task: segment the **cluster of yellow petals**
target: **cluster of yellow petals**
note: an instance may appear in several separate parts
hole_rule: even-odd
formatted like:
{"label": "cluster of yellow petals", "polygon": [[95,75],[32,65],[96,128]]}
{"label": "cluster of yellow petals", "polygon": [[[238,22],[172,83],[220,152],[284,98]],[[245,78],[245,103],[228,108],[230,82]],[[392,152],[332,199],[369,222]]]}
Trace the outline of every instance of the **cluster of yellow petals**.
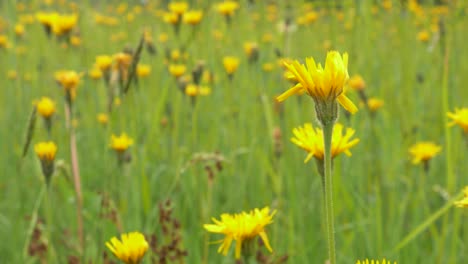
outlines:
{"label": "cluster of yellow petals", "polygon": [[462,208],[468,208],[468,186],[466,186],[463,190],[464,196],[460,201],[456,201],[455,204],[455,206]]}
{"label": "cluster of yellow petals", "polygon": [[441,146],[434,144],[436,143],[430,142],[419,142],[410,147],[409,152],[413,158],[412,161],[413,164],[418,164],[422,162],[427,161],[431,159],[435,156],[442,150]]}
{"label": "cluster of yellow petals", "polygon": [[236,57],[231,56],[227,56],[223,58],[223,65],[225,69],[225,71],[229,74],[227,75],[231,75],[237,70],[240,63],[240,60]]}
{"label": "cluster of yellow petals", "polygon": [[177,78],[185,74],[186,70],[186,66],[183,64],[170,64],[168,69],[170,74],[175,77]]}
{"label": "cluster of yellow petals", "polygon": [[126,234],[122,234],[120,240],[116,237],[112,237],[110,241],[106,243],[107,248],[120,260],[127,264],[138,264],[144,256],[149,247],[149,245],[144,236],[144,235],[138,232],[131,232]]}
{"label": "cluster of yellow petals", "polygon": [[183,14],[188,10],[189,6],[187,2],[171,2],[170,4],[169,2],[168,8],[171,12],[178,15],[182,15]]}
{"label": "cluster of yellow petals", "polygon": [[464,108],[460,109],[455,109],[455,112],[453,113],[447,113],[448,117],[452,119],[452,122],[448,124],[451,126],[452,126],[456,124],[460,126],[464,131],[467,135],[468,133],[468,108]]}
{"label": "cluster of yellow petals", "polygon": [[366,86],[366,84],[362,76],[358,75],[355,75],[351,77],[348,82],[348,86],[352,89],[356,91],[360,91],[364,89]]}
{"label": "cluster of yellow petals", "polygon": [[239,7],[239,3],[235,1],[227,0],[225,1],[220,3],[216,5],[216,10],[221,14],[225,16],[232,16]]}
{"label": "cluster of yellow petals", "polygon": [[367,102],[367,106],[371,112],[375,112],[379,109],[384,105],[384,101],[380,99],[376,98],[369,98]]}
{"label": "cluster of yellow petals", "polygon": [[76,25],[78,20],[77,14],[67,15],[63,15],[55,12],[49,13],[40,12],[36,14],[37,20],[42,24],[50,29],[55,34],[59,36],[69,33]]}
{"label": "cluster of yellow petals", "polygon": [[112,135],[111,138],[111,142],[110,147],[116,151],[118,152],[122,152],[126,150],[132,145],[133,145],[133,139],[129,137],[128,137],[126,133],[122,133],[120,136]]}
{"label": "cluster of yellow petals", "polygon": [[247,213],[243,212],[236,214],[222,214],[220,220],[212,218],[212,221],[216,224],[205,224],[204,227],[209,232],[224,234],[225,238],[220,241],[221,245],[218,250],[218,253],[221,253],[226,256],[228,252],[233,240],[236,241],[235,258],[239,259],[241,255],[241,251],[243,243],[251,242],[255,237],[260,236],[266,248],[272,253],[272,249],[265,231],[265,227],[273,222],[272,219],[276,212],[276,210],[270,212],[270,207],[266,207],[261,210],[257,208]]}
{"label": "cluster of yellow petals", "polygon": [[192,10],[194,11],[189,11],[183,14],[183,22],[187,24],[194,25],[196,25],[200,23],[203,17],[203,12],[199,10]]}
{"label": "cluster of yellow petals", "polygon": [[106,125],[109,121],[109,116],[107,114],[103,113],[99,113],[97,116],[97,118],[98,122],[102,124],[102,125]]}
{"label": "cluster of yellow petals", "polygon": [[[293,128],[294,137],[290,139],[294,144],[305,150],[309,153],[304,162],[308,162],[313,157],[323,161],[324,157],[324,148],[323,133],[322,129],[313,127],[311,123],[307,123],[302,127]],[[331,153],[333,158],[341,153],[345,153],[347,156],[351,156],[349,149],[357,144],[361,140],[357,139],[351,139],[355,132],[355,130],[348,127],[343,135],[344,126],[340,123],[336,123],[333,130]]]}
{"label": "cluster of yellow petals", "polygon": [[136,72],[138,77],[146,77],[150,75],[151,71],[151,66],[146,64],[138,64],[137,67]]}
{"label": "cluster of yellow petals", "polygon": [[211,89],[208,87],[192,84],[188,84],[185,89],[185,94],[189,96],[199,96],[197,95],[205,96],[211,94]]}
{"label": "cluster of yellow petals", "polygon": [[327,53],[327,55],[324,69],[320,64],[317,65],[312,57],[306,58],[306,65],[302,64],[297,61],[290,63],[284,63],[285,67],[289,70],[291,77],[297,81],[297,84],[281,95],[276,98],[280,102],[295,94],[299,94],[306,92],[316,101],[326,101],[328,102],[336,100],[348,111],[351,113],[357,112],[357,108],[345,94],[345,85],[349,78],[347,67],[348,67],[348,54],[344,53],[342,57],[337,51],[331,51]]}
{"label": "cluster of yellow petals", "polygon": [[[380,262],[379,260],[370,260],[366,259],[364,262],[364,260],[360,261],[359,259],[356,263],[357,264],[392,264],[392,262],[390,261],[386,261],[388,260],[384,259]],[[393,264],[397,264],[397,262],[393,262]]]}
{"label": "cluster of yellow petals", "polygon": [[55,72],[55,79],[64,89],[69,95],[71,100],[73,100],[76,96],[76,89],[78,85],[83,74],[68,70],[61,70],[63,71],[59,71]]}
{"label": "cluster of yellow petals", "polygon": [[36,101],[35,103],[34,103],[38,112],[41,116],[45,118],[49,118],[55,113],[56,109],[54,101],[47,97],[41,97],[41,99]]}
{"label": "cluster of yellow petals", "polygon": [[113,59],[111,56],[107,55],[98,55],[95,60],[95,66],[101,70],[102,71],[106,71],[110,69],[112,65]]}
{"label": "cluster of yellow petals", "polygon": [[49,142],[40,142],[36,144],[35,143],[34,149],[36,154],[41,161],[45,161],[50,162],[54,160],[56,155],[57,149],[57,145],[53,142],[51,141],[47,141]]}

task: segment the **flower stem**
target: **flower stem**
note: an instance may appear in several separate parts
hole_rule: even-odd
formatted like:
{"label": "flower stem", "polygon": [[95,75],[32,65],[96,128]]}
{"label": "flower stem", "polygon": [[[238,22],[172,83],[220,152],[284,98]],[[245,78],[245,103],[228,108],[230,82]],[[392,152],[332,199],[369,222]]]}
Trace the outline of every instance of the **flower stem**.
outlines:
{"label": "flower stem", "polygon": [[332,191],[333,187],[332,182],[332,168],[331,163],[332,159],[331,154],[331,145],[334,122],[327,122],[323,124],[324,150],[324,161],[325,189],[325,205],[326,221],[327,231],[328,245],[328,249],[330,264],[336,264],[335,242],[334,231],[334,224],[333,201],[333,195]]}
{"label": "flower stem", "polygon": [[42,202],[45,192],[47,187],[45,183],[44,183],[36,199],[36,200],[31,218],[30,224],[28,230],[25,244],[23,250],[23,256],[25,261],[28,256],[28,248],[31,241],[32,236],[38,217],[38,211]]}

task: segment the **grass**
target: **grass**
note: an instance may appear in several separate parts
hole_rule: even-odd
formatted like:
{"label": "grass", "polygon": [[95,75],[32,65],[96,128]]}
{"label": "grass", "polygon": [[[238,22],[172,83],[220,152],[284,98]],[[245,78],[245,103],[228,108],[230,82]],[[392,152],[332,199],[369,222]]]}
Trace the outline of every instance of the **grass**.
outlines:
{"label": "grass", "polygon": [[[58,113],[55,118],[51,137],[58,145],[57,161],[65,169],[57,171],[48,193],[53,222],[50,228],[59,263],[64,263],[69,255],[77,255],[76,202],[70,168],[70,151],[65,123],[63,94],[54,81],[53,74],[56,70],[69,69],[84,72],[91,68],[96,55],[118,53],[128,44],[135,48],[144,27],[151,27],[158,53],[155,57],[144,51],[140,61],[152,66],[151,76],[141,79],[112,111],[108,127],[104,127],[97,122],[96,114],[106,111],[107,98],[104,83],[84,77],[79,87],[75,106],[77,143],[84,201],[85,249],[82,255],[83,262],[103,263],[104,242],[120,232],[110,221],[101,217],[103,194],[109,195],[118,208],[123,230],[160,234],[158,203],[171,199],[174,214],[182,226],[183,246],[188,252],[185,263],[233,263],[233,252],[226,258],[216,253],[217,246],[206,244],[219,238],[207,233],[201,226],[224,212],[232,213],[268,205],[278,210],[274,224],[266,228],[276,255],[288,254],[290,263],[325,263],[327,252],[320,179],[313,162],[302,164],[306,154],[289,142],[293,127],[315,121],[313,103],[308,97],[291,98],[278,107],[272,98],[290,87],[277,63],[276,47],[289,57],[300,59],[310,55],[322,62],[329,47],[350,54],[349,73],[362,75],[367,84],[366,94],[384,99],[385,106],[372,119],[364,107],[349,119],[341,112],[339,121],[355,129],[361,141],[352,151],[353,157],[339,156],[334,160],[334,195],[337,253],[338,263],[352,263],[357,259],[385,257],[403,263],[461,263],[468,258],[466,250],[468,237],[464,223],[466,211],[451,208],[402,248],[393,250],[403,239],[441,208],[467,184],[467,148],[460,127],[447,128],[446,112],[458,107],[467,107],[468,90],[466,36],[466,4],[451,5],[449,15],[443,17],[446,37],[426,43],[418,42],[417,35],[421,29],[430,30],[430,5],[424,6],[429,18],[416,26],[414,14],[400,11],[397,0],[390,12],[380,7],[374,16],[369,3],[354,7],[346,6],[340,11],[324,10],[317,21],[288,34],[277,31],[277,24],[290,12],[295,18],[304,12],[295,1],[289,12],[284,3],[279,5],[274,23],[267,20],[266,4],[260,2],[249,9],[244,1],[230,26],[210,6],[187,49],[189,70],[201,59],[216,76],[211,95],[197,98],[195,106],[177,87],[175,80],[166,72],[164,50],[177,48],[192,34],[189,26],[183,25],[178,39],[170,27],[152,12],[144,10],[131,22],[114,13],[107,13],[105,4],[78,4],[82,46],[63,48],[53,39],[47,39],[39,22],[27,24],[24,39],[15,39],[13,27],[22,15],[44,10],[70,10],[59,5],[46,6],[37,1],[23,11],[16,11],[14,1],[1,1],[0,16],[9,25],[2,30],[13,44],[10,49],[0,49],[0,123],[4,124],[0,132],[0,165],[3,169],[0,179],[0,235],[5,241],[0,247],[0,262],[17,263],[35,263],[38,259],[22,255],[30,216],[43,182],[39,162],[31,149],[25,159],[20,158],[33,99],[48,95],[57,102]],[[433,159],[428,173],[410,163],[408,147],[420,140],[433,141],[443,146],[443,151]],[[118,167],[115,155],[109,147],[110,135],[125,132],[136,140],[131,152],[132,160],[122,168]],[[223,167],[209,184],[203,162],[189,163],[196,153],[216,153],[224,157]],[[221,58],[226,55],[241,57],[241,65],[230,82],[224,72]],[[259,43],[260,59],[250,66],[241,47],[247,40]],[[117,17],[120,24],[112,28],[94,24],[93,10]],[[33,143],[48,139],[42,120],[38,119]],[[281,156],[275,157],[274,129],[281,131]],[[268,61],[276,66],[272,72],[263,72],[261,65]],[[163,32],[169,35],[168,43],[158,43],[158,35]],[[111,36],[122,31],[126,36],[122,40],[112,41]],[[14,80],[6,78],[8,70],[15,70],[19,76]],[[272,43],[261,42],[266,33],[273,35]],[[215,40],[213,30],[222,31],[223,39]],[[47,206],[41,206],[39,215],[46,218]],[[16,47],[25,47],[26,53],[18,56]],[[353,102],[359,102],[357,94],[349,91]],[[445,38],[446,49],[440,45]],[[129,4],[127,15],[134,5]]]}

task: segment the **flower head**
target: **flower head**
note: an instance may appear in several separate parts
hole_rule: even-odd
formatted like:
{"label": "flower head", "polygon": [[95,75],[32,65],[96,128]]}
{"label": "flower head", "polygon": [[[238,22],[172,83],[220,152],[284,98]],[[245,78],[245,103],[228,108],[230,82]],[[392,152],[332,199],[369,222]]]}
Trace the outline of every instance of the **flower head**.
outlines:
{"label": "flower head", "polygon": [[128,149],[132,144],[133,146],[133,139],[129,137],[128,137],[126,133],[123,133],[119,136],[112,135],[111,138],[111,142],[110,147],[113,149],[118,152],[123,152]]}
{"label": "flower head", "polygon": [[76,96],[76,89],[79,83],[80,83],[80,79],[82,75],[74,71],[73,71],[61,70],[63,71],[59,71],[55,72],[55,80],[63,87],[67,94],[67,98],[69,96],[72,101]]}
{"label": "flower head", "polygon": [[463,199],[459,200],[461,201],[456,201],[455,204],[457,207],[464,208],[468,208],[468,186],[466,186],[463,191],[464,195]]}
{"label": "flower head", "polygon": [[359,75],[355,75],[349,79],[348,84],[350,88],[354,90],[359,91],[363,90],[366,86],[366,84],[363,78]]}
{"label": "flower head", "polygon": [[54,114],[56,110],[54,101],[47,97],[41,97],[41,99],[36,102],[35,101],[36,108],[38,112],[41,116],[45,118],[49,118]]}
{"label": "flower head", "polygon": [[[366,259],[365,262],[363,259],[362,261],[358,260],[357,260],[356,264],[392,264],[391,261],[387,261],[386,259],[383,259],[380,263],[379,260],[370,260]],[[397,262],[393,262],[393,264],[397,264]]]}
{"label": "flower head", "polygon": [[196,25],[199,24],[202,19],[203,15],[203,12],[201,11],[196,10],[192,11],[189,11],[184,14],[183,19],[184,23],[192,25]]}
{"label": "flower head", "polygon": [[112,237],[110,241],[106,243],[107,248],[118,258],[122,261],[127,264],[138,264],[141,260],[145,254],[149,247],[149,245],[144,236],[144,235],[138,232],[131,232],[126,234],[122,234],[120,240],[116,237]]}
{"label": "flower head", "polygon": [[225,2],[220,3],[216,6],[216,10],[221,14],[225,16],[232,16],[234,13],[239,7],[239,3],[234,1],[229,0],[223,1]]}
{"label": "flower head", "polygon": [[177,78],[185,74],[186,70],[186,66],[183,64],[170,64],[168,69],[171,75]]}
{"label": "flower head", "polygon": [[336,100],[348,111],[352,113],[357,112],[357,108],[349,99],[345,94],[345,85],[349,77],[347,68],[348,64],[348,54],[344,52],[343,56],[336,51],[331,51],[327,53],[325,67],[322,67],[321,64],[316,65],[315,61],[312,57],[306,58],[306,65],[302,64],[297,61],[290,63],[285,62],[285,66],[297,80],[297,84],[284,93],[277,97],[277,101],[283,101],[292,95],[301,93],[305,91],[310,96],[314,99],[315,102],[333,102]]}
{"label": "flower head", "polygon": [[[318,128],[314,128],[311,123],[306,123],[303,127],[299,127],[292,129],[295,137],[291,138],[292,142],[309,153],[304,162],[308,162],[312,157],[314,157],[320,160],[324,160],[324,150],[323,133],[322,129]],[[357,144],[361,140],[357,139],[351,139],[355,132],[355,130],[351,128],[347,128],[344,134],[343,133],[344,126],[340,123],[336,123],[333,130],[332,141],[332,145],[331,150],[332,158],[336,157],[339,153],[344,153],[349,156],[351,156],[349,149]]]}
{"label": "flower head", "polygon": [[204,227],[209,232],[224,234],[225,238],[220,242],[221,244],[217,252],[227,255],[228,251],[233,240],[236,240],[235,258],[239,259],[241,255],[241,250],[247,243],[251,242],[255,237],[260,236],[266,248],[272,253],[272,250],[266,233],[264,228],[273,222],[272,219],[276,211],[270,212],[270,207],[266,207],[261,210],[256,208],[248,213],[244,212],[236,214],[222,214],[220,220],[213,218],[212,221],[216,224],[205,224]]}
{"label": "flower head", "polygon": [[199,96],[197,95],[205,96],[210,94],[211,93],[211,89],[209,87],[201,86],[193,84],[188,84],[185,89],[185,94],[189,96]]}
{"label": "flower head", "polygon": [[170,4],[169,2],[168,8],[171,12],[177,14],[177,15],[181,15],[185,13],[187,10],[189,6],[188,7],[188,3],[184,2],[171,2]]}
{"label": "flower head", "polygon": [[367,102],[367,105],[369,109],[371,112],[375,112],[379,109],[384,105],[384,101],[380,99],[376,98],[369,98]]}
{"label": "flower head", "polygon": [[109,116],[107,114],[103,113],[99,113],[97,116],[97,119],[100,124],[105,125],[109,122]]}
{"label": "flower head", "polygon": [[137,70],[137,76],[140,77],[148,77],[151,72],[151,67],[150,65],[142,64],[138,64],[137,67],[136,72]]}
{"label": "flower head", "polygon": [[41,161],[54,161],[56,155],[57,149],[57,147],[55,143],[51,141],[47,142],[42,142],[35,144],[34,149],[36,154]]}
{"label": "flower head", "polygon": [[413,164],[417,164],[421,163],[421,161],[425,162],[428,161],[438,154],[441,150],[441,146],[434,144],[436,143],[430,142],[419,142],[410,147],[409,152],[413,158],[412,160]]}
{"label": "flower head", "polygon": [[112,65],[112,61],[113,61],[112,57],[107,55],[100,55],[96,57],[95,65],[102,71],[106,71],[109,70]]}
{"label": "flower head", "polygon": [[452,126],[456,124],[460,126],[464,130],[465,134],[468,134],[468,108],[464,108],[460,109],[455,109],[455,112],[453,113],[447,113],[448,117],[452,119],[452,122],[448,124],[451,126]]}
{"label": "flower head", "polygon": [[236,57],[231,56],[227,56],[223,58],[223,65],[228,75],[233,75],[235,71],[236,71],[238,67],[240,62],[238,58]]}

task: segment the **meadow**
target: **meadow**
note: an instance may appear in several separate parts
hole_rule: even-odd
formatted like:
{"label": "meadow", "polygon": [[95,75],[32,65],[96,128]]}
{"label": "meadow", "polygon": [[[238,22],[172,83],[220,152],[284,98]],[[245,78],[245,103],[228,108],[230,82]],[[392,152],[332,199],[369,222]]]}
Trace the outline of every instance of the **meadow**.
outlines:
{"label": "meadow", "polygon": [[[306,94],[292,96],[280,103],[277,97],[299,82],[288,71],[294,60],[304,63],[307,56],[324,65],[329,50],[348,54],[346,94],[359,110],[352,115],[340,106],[338,122],[353,131],[354,146],[344,147],[333,159],[333,205],[337,263],[353,263],[367,259],[388,260],[402,264],[432,263],[462,264],[468,261],[468,190],[462,191],[468,184],[468,49],[468,4],[464,1],[259,1],[237,0],[226,7],[220,1],[82,1],[60,0],[22,1],[0,0],[0,136],[0,196],[0,263],[121,263],[105,243],[127,232],[142,232],[147,245],[143,259],[124,263],[325,263],[329,258],[325,215],[322,159],[294,144],[294,129],[308,123],[319,129],[314,100]],[[242,259],[236,259],[235,241],[225,256],[217,252],[222,235],[210,232],[206,226],[225,213],[232,214],[268,207],[273,218],[258,230],[267,233],[272,253],[265,244],[265,239],[247,238],[250,248],[242,247]],[[412,149],[419,142],[433,142],[433,148]]]}

